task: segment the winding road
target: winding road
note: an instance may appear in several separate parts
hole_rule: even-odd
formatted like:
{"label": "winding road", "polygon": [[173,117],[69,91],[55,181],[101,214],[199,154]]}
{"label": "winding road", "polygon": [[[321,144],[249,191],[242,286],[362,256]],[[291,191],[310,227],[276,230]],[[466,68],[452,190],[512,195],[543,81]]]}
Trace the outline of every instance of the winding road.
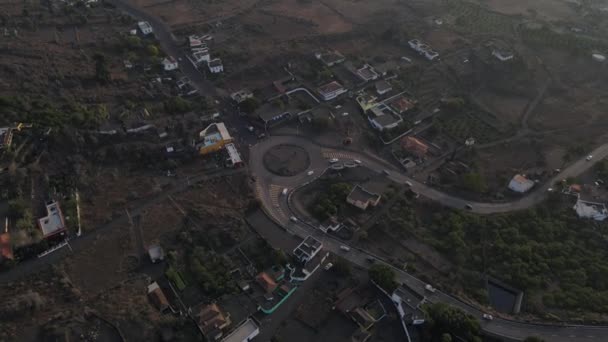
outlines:
{"label": "winding road", "polygon": [[[411,183],[411,188],[422,195],[449,207],[461,209],[467,204],[471,205],[472,211],[481,214],[502,213],[526,209],[539,203],[544,199],[550,184],[565,178],[577,175],[589,169],[598,161],[608,156],[608,144],[604,144],[593,151],[594,159],[587,162],[584,158],[570,165],[544,185],[539,186],[536,191],[516,201],[511,202],[493,203],[470,202],[441,192],[406,176],[389,163],[381,159],[364,153],[324,147],[318,145],[304,138],[296,136],[274,136],[251,147],[249,164],[251,173],[255,176],[255,192],[266,214],[274,221],[285,228],[290,233],[303,238],[311,235],[322,241],[325,249],[343,257],[355,264],[365,268],[371,266],[368,261],[370,257],[388,265],[385,261],[369,252],[350,245],[351,252],[345,252],[339,247],[347,244],[318,230],[316,223],[298,215],[292,208],[291,196],[295,190],[313,181],[324,173],[328,168],[328,159],[335,158],[343,160],[360,160],[362,166],[375,170],[382,174],[382,170],[388,170],[390,179],[400,184]],[[487,334],[514,341],[520,341],[529,336],[538,336],[550,342],[603,341],[608,340],[608,327],[567,325],[535,324],[499,318],[489,321],[482,320],[483,311],[438,290],[431,295],[423,289],[427,283],[389,264],[395,270],[397,281],[422,295],[426,295],[431,302],[444,302],[457,307],[480,319],[483,329]],[[265,152],[278,145],[295,145],[303,148],[309,153],[310,165],[308,169],[292,177],[278,176],[268,171],[262,162]],[[288,196],[283,195],[283,189],[288,189]],[[297,222],[292,221],[291,217],[297,217]],[[308,175],[308,171],[313,171],[313,175]]]}

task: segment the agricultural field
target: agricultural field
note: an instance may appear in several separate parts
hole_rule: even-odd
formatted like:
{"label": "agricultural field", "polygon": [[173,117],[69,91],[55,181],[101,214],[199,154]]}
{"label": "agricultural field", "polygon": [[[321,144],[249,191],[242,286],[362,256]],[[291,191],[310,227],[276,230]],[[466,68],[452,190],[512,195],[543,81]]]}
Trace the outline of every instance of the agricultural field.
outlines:
{"label": "agricultural field", "polygon": [[478,34],[490,34],[512,36],[516,34],[516,26],[519,20],[517,18],[489,11],[477,5],[467,2],[459,0],[446,0],[445,2],[447,5],[449,15],[455,17],[455,26],[457,30],[461,30],[467,33]]}
{"label": "agricultural field", "polygon": [[437,125],[440,130],[455,140],[462,143],[467,139],[473,137],[478,145],[494,141],[500,138],[501,134],[498,130],[486,123],[476,118],[474,112],[461,112],[463,113],[451,114],[445,114],[438,118],[436,122]]}

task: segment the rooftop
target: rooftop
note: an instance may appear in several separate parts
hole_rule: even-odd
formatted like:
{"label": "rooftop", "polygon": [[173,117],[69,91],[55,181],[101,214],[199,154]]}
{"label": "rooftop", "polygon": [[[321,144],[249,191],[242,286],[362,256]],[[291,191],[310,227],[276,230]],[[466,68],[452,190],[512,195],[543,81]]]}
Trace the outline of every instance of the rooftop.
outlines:
{"label": "rooftop", "polygon": [[211,67],[218,67],[223,65],[221,59],[217,58],[210,61],[209,60],[208,66]]}
{"label": "rooftop", "polygon": [[224,123],[220,122],[221,123],[212,123],[202,131],[199,133],[199,137],[203,139],[202,145],[206,146],[210,146],[215,144],[221,141],[228,141],[232,139]]}
{"label": "rooftop", "polygon": [[405,112],[411,109],[415,106],[415,102],[402,95],[400,95],[388,101],[388,105],[396,111],[396,112],[401,113]]}
{"label": "rooftop", "polygon": [[356,185],[351,191],[348,196],[351,200],[363,202],[372,201],[374,201],[380,198],[380,195],[375,193],[370,192],[361,186],[360,185]]}
{"label": "rooftop", "polygon": [[10,234],[7,232],[0,234],[0,261],[3,259],[7,259],[11,260],[15,258],[14,257],[11,243]]}
{"label": "rooftop", "polygon": [[64,219],[58,202],[52,201],[46,205],[47,216],[40,218],[38,221],[39,226],[42,231],[45,238],[59,233],[66,230]]}
{"label": "rooftop", "polygon": [[330,93],[338,91],[343,89],[343,87],[340,83],[336,81],[333,81],[329,83],[320,87],[318,89],[320,93]]}
{"label": "rooftop", "polygon": [[309,236],[297,246],[293,253],[297,258],[302,259],[309,260],[315,256],[319,251],[322,247],[322,243],[318,240],[312,236]]}
{"label": "rooftop", "polygon": [[386,127],[394,124],[402,120],[401,118],[396,115],[392,113],[385,113],[384,115],[380,115],[373,118],[374,121],[380,125],[384,127]]}
{"label": "rooftop", "polygon": [[375,87],[376,89],[379,93],[383,93],[391,90],[392,88],[392,86],[387,82],[383,80],[376,82]]}
{"label": "rooftop", "polygon": [[276,289],[277,285],[277,284],[272,277],[265,272],[262,272],[256,276],[256,280],[260,285],[267,293],[271,293]]}
{"label": "rooftop", "polygon": [[361,68],[357,70],[357,75],[361,78],[366,81],[378,78],[378,74],[371,66],[366,64]]}
{"label": "rooftop", "polygon": [[226,149],[228,153],[230,161],[234,164],[232,165],[237,164],[242,162],[242,159],[235,145],[231,143],[226,145]]}
{"label": "rooftop", "polygon": [[239,325],[239,326],[223,339],[222,338],[221,342],[241,342],[249,340],[255,336],[259,333],[259,326],[250,318],[249,318]]}
{"label": "rooftop", "polygon": [[337,51],[331,51],[324,53],[320,54],[320,58],[322,62],[329,66],[339,63],[344,62],[345,58],[342,54]]}
{"label": "rooftop", "polygon": [[157,283],[153,282],[152,284],[148,285],[148,295],[156,307],[161,311],[163,311],[170,307],[167,299],[164,293]]}

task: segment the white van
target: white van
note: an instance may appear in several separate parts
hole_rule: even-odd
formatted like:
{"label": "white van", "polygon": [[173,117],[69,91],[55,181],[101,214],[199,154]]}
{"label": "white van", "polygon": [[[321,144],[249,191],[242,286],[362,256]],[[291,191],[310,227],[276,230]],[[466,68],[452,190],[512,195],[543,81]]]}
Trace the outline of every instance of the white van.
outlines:
{"label": "white van", "polygon": [[285,187],[282,191],[282,195],[284,196],[287,195],[288,191],[287,187],[286,189]]}
{"label": "white van", "polygon": [[342,246],[341,244],[340,249],[346,252],[350,251],[350,247],[343,245]]}

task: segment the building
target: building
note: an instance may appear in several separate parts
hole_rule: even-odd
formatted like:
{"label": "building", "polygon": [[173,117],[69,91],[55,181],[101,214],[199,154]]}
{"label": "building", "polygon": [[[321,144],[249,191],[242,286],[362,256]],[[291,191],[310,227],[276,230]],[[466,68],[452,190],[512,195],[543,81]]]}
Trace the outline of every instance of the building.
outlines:
{"label": "building", "polygon": [[391,91],[392,91],[392,86],[386,81],[382,80],[375,83],[375,87],[376,91],[379,95],[383,95]]}
{"label": "building", "polygon": [[305,263],[314,258],[321,250],[323,246],[321,242],[312,236],[308,236],[305,240],[300,243],[293,251],[294,256],[300,263]]}
{"label": "building", "polygon": [[427,144],[423,143],[421,140],[411,136],[407,136],[401,139],[401,146],[403,150],[404,150],[410,154],[415,156],[419,158],[424,158],[428,152],[429,148]]}
{"label": "building", "polygon": [[356,71],[357,76],[366,82],[377,79],[379,75],[370,64],[365,64],[364,66]]}
{"label": "building", "polygon": [[605,220],[608,216],[608,210],[605,205],[606,204],[601,203],[591,202],[585,201],[578,199],[573,208],[577,214],[581,218],[592,219],[597,221],[601,221]]}
{"label": "building", "polygon": [[277,287],[278,286],[274,279],[267,273],[266,272],[262,272],[256,276],[256,281],[264,290],[267,294],[271,294]]}
{"label": "building", "polygon": [[228,154],[228,158],[227,162],[229,167],[237,168],[242,166],[245,164],[244,163],[236,147],[233,143],[230,143],[225,145]]}
{"label": "building", "polygon": [[170,71],[177,70],[179,66],[178,63],[173,57],[169,56],[169,57],[163,59],[161,63],[162,63],[164,71]]}
{"label": "building", "polygon": [[250,90],[246,89],[242,89],[242,90],[232,93],[230,96],[232,100],[239,104],[245,101],[246,100],[254,97],[253,93]]}
{"label": "building", "polygon": [[410,99],[403,95],[397,95],[397,96],[390,98],[387,102],[386,100],[387,105],[397,113],[402,114],[414,108],[416,104],[416,102]]}
{"label": "building", "polygon": [[148,248],[148,253],[150,260],[152,263],[156,263],[164,260],[165,254],[164,256],[164,251],[160,245],[153,245]]}
{"label": "building", "polygon": [[377,98],[377,97],[370,95],[366,93],[360,93],[356,98],[356,100],[363,112],[366,112],[374,107],[379,103],[376,102]]}
{"label": "building", "polygon": [[335,216],[328,217],[325,221],[320,224],[320,229],[324,232],[331,231],[335,231],[339,230],[342,226],[342,225]]}
{"label": "building", "polygon": [[428,45],[421,41],[417,39],[413,39],[413,40],[408,41],[408,45],[414,50],[427,59],[431,61],[439,57],[439,53],[435,51]]}
{"label": "building", "polygon": [[224,68],[221,59],[217,58],[214,59],[209,61],[208,63],[208,67],[210,72],[215,74],[216,73],[220,73],[224,71]]}
{"label": "building", "polygon": [[360,185],[356,185],[351,191],[347,197],[346,201],[350,204],[355,206],[363,210],[365,210],[370,206],[374,207],[377,206],[381,199],[381,195],[373,193],[367,190]]}
{"label": "building", "polygon": [[520,193],[524,193],[531,189],[534,185],[535,183],[524,176],[519,174],[516,174],[509,183],[508,188],[513,191],[516,192]]}
{"label": "building", "polygon": [[193,51],[192,55],[196,64],[209,63],[211,59],[209,50],[206,48],[200,48],[202,49],[197,49],[197,51]]}
{"label": "building", "polygon": [[140,30],[143,35],[147,35],[153,32],[153,29],[151,25],[146,21],[141,21],[137,24]]}
{"label": "building", "polygon": [[201,38],[195,35],[190,35],[188,38],[188,43],[190,47],[191,48],[195,48],[203,46],[207,47],[206,46],[206,45]]}
{"label": "building", "polygon": [[148,285],[148,291],[147,289],[148,296],[157,309],[162,313],[163,313],[170,309],[169,303],[164,293],[157,283],[153,282],[152,284]]}
{"label": "building", "polygon": [[199,142],[195,144],[195,148],[198,150],[201,155],[206,155],[206,154],[218,151],[223,148],[227,144],[233,142],[233,139],[230,135],[224,123],[220,122],[221,123],[213,123],[199,133]]}
{"label": "building", "polygon": [[503,62],[511,60],[515,57],[514,56],[512,52],[505,50],[494,49],[492,52],[492,56],[493,56],[499,60],[499,61]]}
{"label": "building", "polygon": [[398,126],[403,121],[402,117],[396,114],[388,107],[384,105],[377,105],[379,106],[372,107],[368,115],[368,120],[373,127],[380,131],[389,130],[394,128]]}
{"label": "building", "polygon": [[213,304],[201,305],[199,310],[195,313],[194,318],[197,323],[198,328],[208,341],[218,341],[223,335],[223,329],[227,328],[231,324],[230,315],[222,312],[216,303],[211,303]]}
{"label": "building", "polygon": [[13,132],[12,128],[8,127],[3,127],[1,128],[0,129],[0,150],[8,148],[11,145],[12,141]]}
{"label": "building", "polygon": [[248,342],[258,335],[260,331],[259,326],[255,322],[255,321],[250,318],[248,318],[223,339],[222,338],[221,342]]}
{"label": "building", "polygon": [[330,67],[343,62],[345,61],[345,57],[340,53],[339,52],[334,50],[335,51],[331,51],[323,53],[317,53],[316,52],[315,57],[322,62],[328,67]]}
{"label": "building", "polygon": [[64,218],[60,208],[59,203],[55,201],[52,201],[46,204],[47,216],[43,217],[38,220],[38,225],[42,232],[44,238],[48,238],[59,234],[63,234],[66,232],[67,228],[65,224]]}
{"label": "building", "polygon": [[14,260],[14,256],[12,246],[10,232],[9,234],[6,230],[4,233],[0,234],[0,262],[4,261],[5,260]]}
{"label": "building", "polygon": [[318,88],[318,92],[323,99],[323,100],[328,101],[333,99],[344,93],[348,92],[347,91],[340,83],[336,81],[333,81],[329,83]]}

